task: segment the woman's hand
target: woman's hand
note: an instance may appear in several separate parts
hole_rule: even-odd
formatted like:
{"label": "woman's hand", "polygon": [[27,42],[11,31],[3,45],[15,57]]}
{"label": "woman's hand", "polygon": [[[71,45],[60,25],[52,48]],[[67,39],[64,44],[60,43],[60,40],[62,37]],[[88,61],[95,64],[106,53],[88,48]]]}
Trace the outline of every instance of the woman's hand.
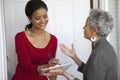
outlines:
{"label": "woman's hand", "polygon": [[50,75],[46,73],[44,74],[45,73],[41,71],[42,69],[47,68],[53,66],[54,66],[59,63],[59,59],[55,58],[51,58],[51,60],[47,63],[49,64],[39,65],[37,68],[37,70],[39,74],[44,75],[42,74],[46,75]]}
{"label": "woman's hand", "polygon": [[49,71],[49,73],[51,73],[53,75],[63,75],[64,77],[64,70],[60,68],[56,69],[54,69]]}
{"label": "woman's hand", "polygon": [[60,68],[56,68],[58,69],[52,69],[48,72],[44,73],[41,73],[45,76],[50,76],[63,75],[64,76],[66,72],[62,69]]}
{"label": "woman's hand", "polygon": [[54,66],[57,64],[59,64],[59,59],[55,58],[52,58],[48,63],[49,67]]}
{"label": "woman's hand", "polygon": [[67,48],[64,44],[60,44],[60,48],[62,52],[72,58],[79,67],[82,63],[82,61],[77,57],[74,46],[73,45],[72,43],[71,47],[72,45],[72,49]]}
{"label": "woman's hand", "polygon": [[76,56],[75,48],[74,48],[73,44],[71,45],[72,49],[67,48],[64,44],[60,44],[60,48],[62,52],[72,58],[75,56]]}
{"label": "woman's hand", "polygon": [[[58,69],[53,69],[46,73],[42,73],[42,75],[51,77],[52,76],[62,75],[63,76],[69,80],[74,80],[74,76],[73,78],[69,73],[65,72],[63,69],[59,68],[56,68]],[[53,80],[53,79],[52,78],[52,80]]]}

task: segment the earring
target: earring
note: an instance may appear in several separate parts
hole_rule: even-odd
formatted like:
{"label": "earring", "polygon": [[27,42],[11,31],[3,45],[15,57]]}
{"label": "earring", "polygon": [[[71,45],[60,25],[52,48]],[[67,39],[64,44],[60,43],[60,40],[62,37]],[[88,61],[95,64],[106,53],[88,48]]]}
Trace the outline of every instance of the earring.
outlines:
{"label": "earring", "polygon": [[95,42],[96,41],[96,37],[94,36],[92,36],[91,39],[92,42]]}

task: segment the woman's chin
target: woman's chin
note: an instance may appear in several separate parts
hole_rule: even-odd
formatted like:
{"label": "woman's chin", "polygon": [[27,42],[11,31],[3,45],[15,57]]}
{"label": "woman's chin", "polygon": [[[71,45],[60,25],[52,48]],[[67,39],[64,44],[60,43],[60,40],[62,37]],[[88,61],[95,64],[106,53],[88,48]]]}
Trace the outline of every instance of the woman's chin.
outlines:
{"label": "woman's chin", "polygon": [[41,30],[43,30],[47,27],[40,27]]}

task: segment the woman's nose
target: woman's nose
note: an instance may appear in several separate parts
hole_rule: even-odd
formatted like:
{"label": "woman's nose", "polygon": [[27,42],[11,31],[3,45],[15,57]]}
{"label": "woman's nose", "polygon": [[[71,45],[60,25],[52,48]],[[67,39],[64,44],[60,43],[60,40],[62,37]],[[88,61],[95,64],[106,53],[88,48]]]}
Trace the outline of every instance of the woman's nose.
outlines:
{"label": "woman's nose", "polygon": [[42,17],[40,22],[42,23],[45,23],[45,19],[43,18]]}

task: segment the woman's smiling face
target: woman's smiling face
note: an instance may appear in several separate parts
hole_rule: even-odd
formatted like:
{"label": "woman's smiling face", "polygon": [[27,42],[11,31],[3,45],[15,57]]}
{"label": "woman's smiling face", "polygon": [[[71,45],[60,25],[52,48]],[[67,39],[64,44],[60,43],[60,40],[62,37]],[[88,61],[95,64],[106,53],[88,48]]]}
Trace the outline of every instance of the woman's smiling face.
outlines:
{"label": "woman's smiling face", "polygon": [[33,26],[32,27],[42,30],[44,30],[45,29],[48,22],[48,17],[46,9],[42,8],[39,9],[34,12],[33,13],[30,19],[30,21],[31,21]]}

